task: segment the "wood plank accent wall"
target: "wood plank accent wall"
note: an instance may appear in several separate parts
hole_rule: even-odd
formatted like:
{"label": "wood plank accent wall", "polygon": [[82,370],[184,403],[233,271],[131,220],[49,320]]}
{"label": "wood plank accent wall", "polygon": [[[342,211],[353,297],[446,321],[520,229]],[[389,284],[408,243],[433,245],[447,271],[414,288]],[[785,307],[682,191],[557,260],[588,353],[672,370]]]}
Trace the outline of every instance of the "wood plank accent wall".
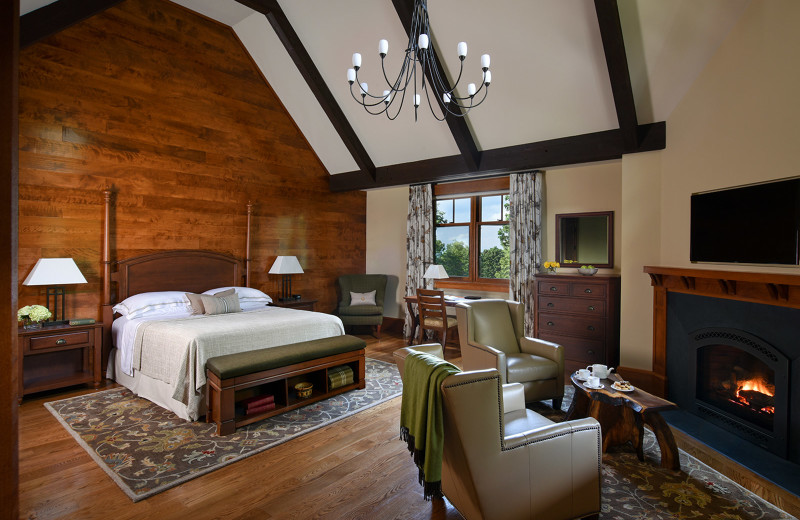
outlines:
{"label": "wood plank accent wall", "polygon": [[[316,309],[329,312],[337,306],[336,279],[340,274],[365,272],[366,198],[364,192],[330,193],[329,175],[231,29],[164,0],[128,0],[25,49],[20,56],[20,102],[19,279],[21,284],[39,257],[73,256],[89,284],[68,287],[67,317],[99,317],[102,293],[101,249],[104,187],[111,186],[114,192],[112,260],[168,249],[207,249],[244,257],[247,202],[253,202],[251,285],[277,296],[281,277],[266,274],[277,255],[297,255],[306,274],[293,276],[293,291],[320,301]],[[20,286],[19,304],[45,303],[44,288]]]}

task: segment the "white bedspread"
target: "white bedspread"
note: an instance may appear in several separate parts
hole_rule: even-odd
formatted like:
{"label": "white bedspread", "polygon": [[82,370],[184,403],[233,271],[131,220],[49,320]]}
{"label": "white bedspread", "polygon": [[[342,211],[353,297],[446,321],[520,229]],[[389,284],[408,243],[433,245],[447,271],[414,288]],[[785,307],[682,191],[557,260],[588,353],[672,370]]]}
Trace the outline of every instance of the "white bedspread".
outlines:
{"label": "white bedspread", "polygon": [[[275,307],[245,312],[219,315],[182,317],[166,320],[161,317],[151,320],[130,320],[116,328],[115,337],[123,359],[122,367],[131,366],[134,372],[138,371],[147,376],[168,383],[173,390],[173,398],[186,405],[194,419],[203,399],[203,388],[205,384],[205,363],[208,358],[226,354],[266,348],[344,334],[344,328],[340,319],[334,315]],[[133,336],[132,345],[122,345]]]}

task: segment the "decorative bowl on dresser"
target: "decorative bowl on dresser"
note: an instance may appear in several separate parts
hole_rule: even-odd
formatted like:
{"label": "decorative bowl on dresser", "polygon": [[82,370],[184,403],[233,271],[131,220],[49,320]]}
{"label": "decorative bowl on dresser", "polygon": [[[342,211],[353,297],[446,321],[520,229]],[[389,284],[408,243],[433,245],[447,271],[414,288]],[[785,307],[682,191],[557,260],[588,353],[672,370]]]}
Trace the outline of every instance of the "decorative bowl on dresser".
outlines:
{"label": "decorative bowl on dresser", "polygon": [[74,326],[66,325],[46,327],[36,330],[25,330],[19,327],[18,338],[22,360],[19,375],[19,401],[26,394],[86,383],[92,383],[95,388],[99,387],[102,379],[101,365],[102,323]]}
{"label": "decorative bowl on dresser", "polygon": [[617,367],[619,360],[619,307],[620,279],[618,275],[597,274],[593,276],[542,273],[534,276],[535,306],[534,337],[557,343],[565,347],[565,374],[567,378],[578,369],[597,363]]}

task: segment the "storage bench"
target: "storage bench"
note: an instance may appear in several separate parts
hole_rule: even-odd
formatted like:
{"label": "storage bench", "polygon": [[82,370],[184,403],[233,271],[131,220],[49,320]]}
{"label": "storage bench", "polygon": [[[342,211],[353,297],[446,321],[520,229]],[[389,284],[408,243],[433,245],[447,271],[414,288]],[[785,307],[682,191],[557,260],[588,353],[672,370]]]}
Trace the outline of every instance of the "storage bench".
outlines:
{"label": "storage bench", "polygon": [[[220,356],[208,359],[206,363],[206,422],[216,422],[218,435],[227,435],[235,432],[236,428],[351,390],[365,387],[365,341],[348,334],[263,349]],[[353,375],[353,382],[333,388],[329,381],[328,370],[345,366],[350,367]],[[268,399],[271,395],[274,405],[267,410],[249,413],[245,403]],[[309,397],[300,398],[295,391],[295,385],[301,382],[313,383],[313,391]]]}

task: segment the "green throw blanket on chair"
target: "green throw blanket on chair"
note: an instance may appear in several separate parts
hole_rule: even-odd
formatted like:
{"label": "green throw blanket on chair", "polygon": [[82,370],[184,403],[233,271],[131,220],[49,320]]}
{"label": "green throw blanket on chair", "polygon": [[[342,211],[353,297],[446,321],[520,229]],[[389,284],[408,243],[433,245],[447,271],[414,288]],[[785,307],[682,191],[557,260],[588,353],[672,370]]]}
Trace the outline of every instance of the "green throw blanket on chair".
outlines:
{"label": "green throw blanket on chair", "polygon": [[444,436],[441,391],[441,384],[450,375],[461,371],[450,363],[430,354],[419,352],[412,352],[405,358],[400,425],[402,439],[407,442],[410,451],[419,470],[419,480],[423,486],[425,499],[442,496],[441,487],[442,461]]}

